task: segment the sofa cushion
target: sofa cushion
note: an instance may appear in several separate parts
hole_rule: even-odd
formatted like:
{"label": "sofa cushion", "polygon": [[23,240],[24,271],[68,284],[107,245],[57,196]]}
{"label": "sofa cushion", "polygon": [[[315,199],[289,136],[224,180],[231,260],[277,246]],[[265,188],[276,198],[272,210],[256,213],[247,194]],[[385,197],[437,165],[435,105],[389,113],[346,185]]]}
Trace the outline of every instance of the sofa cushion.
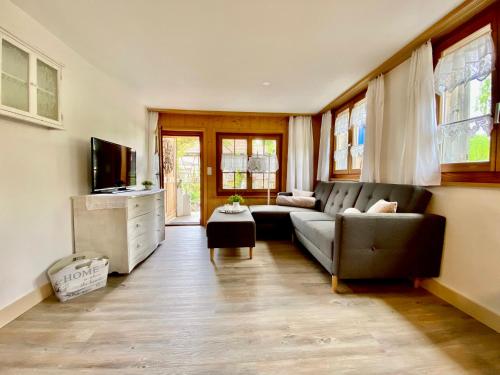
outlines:
{"label": "sofa cushion", "polygon": [[248,207],[255,220],[264,217],[268,218],[271,217],[288,217],[291,212],[318,212],[313,209],[289,206],[269,205],[253,205]]}
{"label": "sofa cushion", "polygon": [[334,185],[334,183],[330,182],[319,182],[316,187],[314,191],[314,197],[318,200],[317,202],[317,206],[316,208],[320,211],[324,211],[327,202],[331,192]]}
{"label": "sofa cushion", "polygon": [[362,186],[363,186],[363,183],[349,182],[335,182],[325,207],[323,211],[333,217],[338,213],[343,212],[346,208],[354,207]]}
{"label": "sofa cushion", "polygon": [[335,220],[325,213],[307,213],[291,212],[290,217],[295,229],[306,238],[326,256],[331,260],[333,257],[333,244],[335,229]]}
{"label": "sofa cushion", "polygon": [[382,199],[384,200],[398,203],[397,212],[400,213],[423,213],[427,206],[432,195],[429,191],[419,186],[393,184],[375,183],[363,183],[363,186],[361,190],[354,206],[356,208],[363,212],[365,212],[378,201]]}
{"label": "sofa cushion", "polygon": [[302,207],[305,208],[315,208],[317,200],[313,197],[301,196],[290,196],[278,195],[276,199],[276,204],[282,206]]}
{"label": "sofa cushion", "polygon": [[333,221],[336,219],[335,218],[323,212],[314,211],[312,212],[294,212],[290,214],[291,219],[292,217],[292,221],[293,223],[293,218],[294,216],[296,220],[305,221]]}

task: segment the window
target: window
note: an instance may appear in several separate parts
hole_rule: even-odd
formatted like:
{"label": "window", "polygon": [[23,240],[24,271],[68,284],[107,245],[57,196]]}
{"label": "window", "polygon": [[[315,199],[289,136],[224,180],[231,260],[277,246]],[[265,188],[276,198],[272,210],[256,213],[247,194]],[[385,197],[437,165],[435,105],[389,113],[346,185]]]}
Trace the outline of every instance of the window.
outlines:
{"label": "window", "polygon": [[443,51],[436,69],[436,82],[437,90],[440,95],[439,105],[440,141],[441,160],[443,164],[485,162],[490,162],[490,153],[492,122],[492,56],[494,49],[491,34],[491,24],[481,29]]}
{"label": "window", "polygon": [[364,92],[363,95],[354,99],[335,112],[333,132],[333,152],[332,177],[337,178],[353,178],[359,176],[362,163],[365,134],[366,116],[366,101]]}
{"label": "window", "polygon": [[281,184],[281,174],[279,169],[274,173],[251,173],[247,171],[247,161],[249,156],[276,155],[281,169],[281,150],[282,134],[231,134],[217,133],[217,191],[219,195],[227,195],[237,193],[254,194],[264,194],[267,190],[268,186],[272,191],[277,192]]}
{"label": "window", "polygon": [[13,37],[4,33],[0,33],[0,69],[1,73],[0,88],[0,114],[20,119],[51,127],[61,128],[62,124],[59,101],[60,73],[61,67],[38,53],[33,49],[18,41]]}
{"label": "window", "polygon": [[359,170],[361,169],[363,154],[365,134],[366,120],[366,99],[363,99],[354,104],[351,114],[350,122],[352,131],[352,145],[350,148],[350,154],[352,162],[351,165],[352,170]]}
{"label": "window", "polygon": [[500,182],[500,162],[496,162],[497,156],[498,132],[493,125],[494,105],[498,100],[498,82],[495,69],[495,52],[498,46],[497,38],[498,20],[495,7],[499,4],[494,5],[447,35],[433,42],[435,66],[435,84],[437,99],[440,153],[444,181],[483,182]]}

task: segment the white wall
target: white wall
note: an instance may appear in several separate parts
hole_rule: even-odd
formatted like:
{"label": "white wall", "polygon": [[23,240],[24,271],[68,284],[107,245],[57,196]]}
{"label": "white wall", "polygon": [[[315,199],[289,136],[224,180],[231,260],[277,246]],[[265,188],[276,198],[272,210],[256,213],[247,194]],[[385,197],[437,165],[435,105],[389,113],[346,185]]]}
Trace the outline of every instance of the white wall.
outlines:
{"label": "white wall", "polygon": [[[490,188],[442,186],[430,189],[434,194],[428,211],[445,216],[447,220],[441,274],[437,281],[491,311],[500,315],[500,188]],[[405,61],[386,75],[385,86],[384,136],[389,137],[396,135],[404,121],[406,106],[406,94],[409,70],[409,61]],[[398,145],[394,142],[390,142],[396,146],[391,150],[385,150],[383,157],[388,158],[396,154]],[[395,171],[388,171],[385,177],[385,181],[391,182],[391,175]]]}
{"label": "white wall", "polygon": [[493,312],[500,315],[500,188],[453,187],[449,186],[429,189],[434,193],[429,209],[430,212],[443,215],[447,218],[444,254],[439,282]]}
{"label": "white wall", "polygon": [[47,268],[58,258],[71,254],[73,250],[72,235],[71,196],[89,193],[90,136],[95,136],[133,147],[137,150],[137,166],[138,182],[145,174],[145,107],[134,95],[134,90],[124,86],[95,68],[26,14],[7,0],[0,0],[0,25],[24,41],[39,49],[57,61],[64,64],[62,87],[62,108],[66,130],[49,130],[45,128],[0,117],[0,173],[2,179],[0,193],[0,310],[47,281],[45,274]]}

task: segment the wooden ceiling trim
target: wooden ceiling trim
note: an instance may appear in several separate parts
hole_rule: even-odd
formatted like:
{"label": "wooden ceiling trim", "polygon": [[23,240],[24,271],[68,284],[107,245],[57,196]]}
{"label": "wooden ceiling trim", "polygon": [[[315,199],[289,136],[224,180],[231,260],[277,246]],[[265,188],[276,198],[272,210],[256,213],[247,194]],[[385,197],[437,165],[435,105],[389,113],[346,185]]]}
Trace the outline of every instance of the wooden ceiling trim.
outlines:
{"label": "wooden ceiling trim", "polygon": [[278,117],[301,116],[312,116],[316,113],[281,113],[259,112],[248,112],[226,111],[199,110],[176,109],[162,108],[148,108],[147,107],[148,111],[161,113],[166,114],[198,115],[223,116],[234,116],[267,117]]}

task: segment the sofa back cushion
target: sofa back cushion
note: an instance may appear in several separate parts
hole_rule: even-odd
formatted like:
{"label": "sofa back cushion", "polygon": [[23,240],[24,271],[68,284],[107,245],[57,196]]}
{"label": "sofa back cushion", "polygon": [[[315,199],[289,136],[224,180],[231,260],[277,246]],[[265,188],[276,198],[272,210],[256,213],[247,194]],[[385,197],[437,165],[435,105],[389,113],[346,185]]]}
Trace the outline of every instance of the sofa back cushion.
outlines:
{"label": "sofa back cushion", "polygon": [[332,189],[324,210],[324,212],[334,217],[338,213],[342,212],[348,208],[354,207],[357,198],[364,183],[354,182],[335,182]]}
{"label": "sofa back cushion", "polygon": [[374,204],[381,199],[392,202],[398,202],[397,212],[402,213],[423,213],[427,206],[432,195],[429,191],[424,188],[419,186],[378,183],[363,183],[363,186],[361,190],[354,206],[356,208],[363,212],[365,212]]}
{"label": "sofa back cushion", "polygon": [[317,204],[316,208],[320,211],[324,211],[326,204],[332,190],[334,183],[332,182],[318,182],[318,183],[314,191],[314,196],[317,200]]}

